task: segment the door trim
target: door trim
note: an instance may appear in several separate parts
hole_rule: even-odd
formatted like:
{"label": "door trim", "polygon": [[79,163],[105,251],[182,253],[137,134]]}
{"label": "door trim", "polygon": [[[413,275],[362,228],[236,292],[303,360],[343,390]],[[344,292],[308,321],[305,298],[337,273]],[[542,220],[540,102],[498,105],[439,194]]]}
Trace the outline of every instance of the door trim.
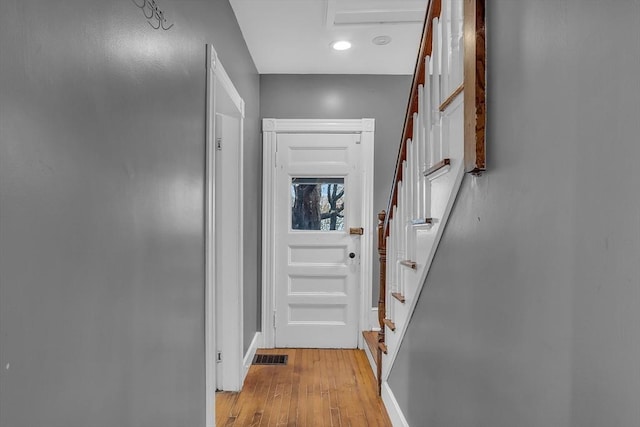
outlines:
{"label": "door trim", "polygon": [[362,179],[362,210],[361,224],[365,232],[361,235],[360,288],[357,338],[358,348],[363,348],[363,341],[361,331],[369,329],[369,319],[372,303],[372,274],[374,226],[373,193],[374,142],[375,118],[333,120],[311,119],[282,119],[266,118],[262,120],[263,140],[263,195],[262,204],[263,208],[262,223],[262,331],[264,346],[272,349],[275,345],[274,315],[275,305],[275,232],[276,206],[275,200],[276,164],[276,141],[278,133],[361,133]]}
{"label": "door trim", "polygon": [[[224,92],[237,111],[240,122],[240,165],[242,166],[243,121],[245,114],[245,104],[219,60],[213,45],[206,44],[206,95],[205,150],[205,192],[204,196],[205,220],[205,293],[205,323],[204,327],[205,355],[205,421],[207,427],[215,427],[216,356],[219,337],[216,336],[216,322],[221,313],[216,313],[216,287],[221,285],[215,282],[216,273],[215,252],[216,243],[215,222],[215,199],[216,191],[221,189],[216,184],[215,173],[216,145],[215,141],[216,129],[215,118],[218,108],[218,96]],[[235,288],[238,295],[235,300],[229,295],[229,303],[234,313],[232,321],[233,329],[229,331],[230,336],[239,340],[239,344],[230,347],[229,353],[230,360],[238,359],[238,373],[240,384],[242,384],[242,282]],[[242,167],[239,174],[240,203],[238,217],[242,233],[242,188]],[[240,242],[239,261],[240,281],[242,281],[242,246]]]}

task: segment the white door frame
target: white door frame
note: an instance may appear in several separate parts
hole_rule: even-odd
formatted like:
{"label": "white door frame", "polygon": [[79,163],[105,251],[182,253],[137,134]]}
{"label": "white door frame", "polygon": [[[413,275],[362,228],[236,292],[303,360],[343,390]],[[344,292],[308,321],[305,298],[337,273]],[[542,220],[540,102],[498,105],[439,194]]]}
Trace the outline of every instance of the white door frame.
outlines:
{"label": "white door frame", "polygon": [[275,255],[276,251],[275,232],[276,211],[275,194],[276,172],[276,141],[278,133],[361,133],[362,179],[362,211],[361,225],[365,231],[361,238],[360,288],[359,308],[358,348],[363,348],[362,331],[369,329],[371,311],[373,239],[374,234],[373,191],[374,142],[375,120],[367,118],[363,119],[322,120],[314,119],[279,119],[267,118],[262,121],[263,137],[263,200],[262,237],[262,333],[265,347],[272,349],[275,345],[274,315],[275,305]]}
{"label": "white door frame", "polygon": [[[242,222],[243,214],[242,209],[243,174],[242,170],[244,103],[219,60],[213,45],[206,45],[206,133],[205,148],[206,152],[205,175],[205,368],[206,427],[215,427],[216,356],[217,350],[220,340],[225,339],[225,355],[230,365],[230,372],[236,373],[241,386],[243,380],[242,369],[243,327],[242,298],[243,294],[242,269]],[[220,183],[215,181],[216,137],[216,113],[220,109],[220,95],[226,95],[235,107],[240,121],[240,155],[238,177],[234,177],[237,183],[231,191],[238,191],[240,203],[237,219],[239,223],[240,236],[238,236],[240,247],[238,258],[239,284],[215,283],[216,271],[216,243],[215,216],[216,209],[215,200],[216,191],[222,191]],[[225,306],[230,310],[224,314],[229,325],[224,337],[216,337],[216,324],[223,313],[216,313],[216,289],[220,286],[225,286],[224,298]]]}

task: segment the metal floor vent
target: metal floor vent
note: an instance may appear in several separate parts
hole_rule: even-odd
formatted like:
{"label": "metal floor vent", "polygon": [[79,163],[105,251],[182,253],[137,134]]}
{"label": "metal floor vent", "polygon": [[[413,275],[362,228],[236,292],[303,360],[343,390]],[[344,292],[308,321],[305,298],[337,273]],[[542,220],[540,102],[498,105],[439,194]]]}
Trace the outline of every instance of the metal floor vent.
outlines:
{"label": "metal floor vent", "polygon": [[259,354],[256,355],[253,361],[253,365],[287,365],[288,355]]}

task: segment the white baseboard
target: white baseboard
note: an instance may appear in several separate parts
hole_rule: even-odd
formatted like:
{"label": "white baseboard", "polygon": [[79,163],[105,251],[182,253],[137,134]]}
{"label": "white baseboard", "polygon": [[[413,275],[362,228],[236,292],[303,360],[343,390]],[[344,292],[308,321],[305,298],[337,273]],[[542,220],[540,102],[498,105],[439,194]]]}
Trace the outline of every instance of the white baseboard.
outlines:
{"label": "white baseboard", "polygon": [[386,380],[382,385],[382,399],[385,406],[390,419],[392,423],[393,427],[410,427],[406,419],[403,414],[397,401]]}
{"label": "white baseboard", "polygon": [[250,367],[252,363],[258,348],[262,347],[262,332],[256,332],[252,341],[248,349],[243,361],[243,372],[242,383],[246,377]]}

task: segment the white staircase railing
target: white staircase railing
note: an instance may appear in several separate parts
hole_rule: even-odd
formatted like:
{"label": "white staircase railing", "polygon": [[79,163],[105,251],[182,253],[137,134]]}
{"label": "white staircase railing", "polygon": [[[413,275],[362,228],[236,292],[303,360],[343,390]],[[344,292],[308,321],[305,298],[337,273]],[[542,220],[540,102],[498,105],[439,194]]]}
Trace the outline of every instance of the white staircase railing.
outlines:
{"label": "white staircase railing", "polygon": [[379,382],[387,381],[445,227],[465,172],[478,173],[484,169],[484,0],[430,0],[424,34],[413,84],[388,212],[381,225],[379,248],[382,259],[386,259],[385,273],[381,280],[381,296],[379,309],[381,328],[379,343],[382,361]]}

